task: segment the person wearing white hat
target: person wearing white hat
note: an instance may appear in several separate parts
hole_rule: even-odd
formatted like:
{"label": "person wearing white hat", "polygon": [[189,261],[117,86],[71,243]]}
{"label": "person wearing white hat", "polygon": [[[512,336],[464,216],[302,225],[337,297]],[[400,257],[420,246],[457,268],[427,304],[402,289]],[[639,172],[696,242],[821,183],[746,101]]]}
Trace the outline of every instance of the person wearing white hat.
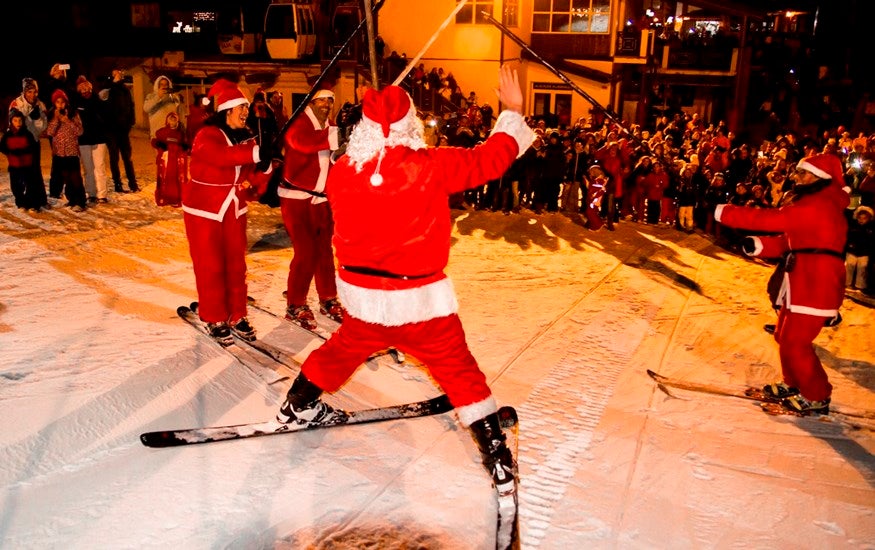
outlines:
{"label": "person wearing white hat", "polygon": [[309,330],[317,328],[314,314],[306,302],[310,287],[314,281],[320,305],[320,313],[338,322],[343,322],[343,309],[337,295],[334,258],[331,242],[333,231],[333,221],[329,204],[324,193],[333,151],[338,149],[338,128],[330,119],[336,97],[330,89],[317,90],[300,117],[294,120],[284,135],[283,173],[277,190],[284,225],[293,244],[294,252],[290,262],[286,288],[287,318]]}
{"label": "person wearing white hat", "polygon": [[802,415],[828,413],[832,387],[813,346],[813,341],[823,327],[826,320],[837,316],[844,297],[845,277],[844,252],[848,229],[844,212],[851,200],[844,184],[842,164],[836,155],[825,153],[808,157],[798,162],[794,175],[794,185],[780,208],[762,208],[722,205],[716,207],[715,220],[730,227],[767,233],[766,235],[745,238],[742,245],[745,254],[766,258],[782,258],[783,274],[779,272],[778,289],[771,298],[775,307],[781,308],[773,337],[778,341],[783,380],[763,387],[766,394],[779,399],[786,409]]}
{"label": "person wearing white hat", "polygon": [[247,246],[246,222],[247,202],[256,199],[265,191],[273,168],[271,151],[258,146],[246,123],[249,107],[248,99],[234,82],[220,78],[210,89],[208,95],[214,112],[195,137],[191,150],[189,179],[182,189],[182,211],[193,265],[198,297],[198,315],[207,324],[210,335],[223,345],[231,345],[234,335],[250,341],[255,339],[255,330],[249,323],[247,316],[246,254]]}
{"label": "person wearing white hat", "polygon": [[469,427],[478,445],[483,462],[500,494],[515,492],[514,461],[498,421],[497,406],[481,370],[466,343],[452,284],[444,271],[449,257],[451,225],[449,197],[501,176],[532,143],[534,136],[521,114],[523,100],[516,72],[506,65],[500,71],[498,97],[506,108],[499,116],[488,139],[471,149],[452,147],[428,148],[424,142],[422,121],[418,119],[411,97],[397,85],[369,91],[364,95],[362,119],[352,132],[346,151],[329,173],[326,190],[335,220],[334,245],[338,262],[338,291],[348,314],[329,340],[309,355],[277,415],[279,422],[305,424],[326,421],[346,413],[333,409],[318,398],[325,391],[333,392],[340,388],[371,353],[392,346],[421,360],[450,399],[463,426]]}

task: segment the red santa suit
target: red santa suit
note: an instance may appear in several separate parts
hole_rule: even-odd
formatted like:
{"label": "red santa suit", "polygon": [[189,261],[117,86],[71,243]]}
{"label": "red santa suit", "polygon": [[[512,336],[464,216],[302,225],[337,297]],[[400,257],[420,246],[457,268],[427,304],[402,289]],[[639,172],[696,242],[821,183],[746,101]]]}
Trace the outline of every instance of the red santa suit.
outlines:
{"label": "red santa suit", "polygon": [[[220,125],[205,125],[197,134],[191,150],[190,177],[182,191],[182,207],[197,288],[200,318],[207,323],[234,322],[246,316],[247,310],[246,264],[245,257],[247,247],[246,224],[247,201],[258,197],[266,188],[272,168],[263,173],[255,167],[260,158],[260,150],[253,137],[235,144],[232,136],[243,132]],[[236,85],[220,80],[212,87],[226,86],[209,96],[214,96],[220,117],[224,111],[247,101]]]}
{"label": "red santa suit", "polygon": [[[287,305],[291,307],[306,305],[310,284],[314,280],[320,303],[337,297],[334,260],[331,244],[333,225],[331,210],[324,193],[330,162],[331,151],[338,148],[338,128],[328,120],[322,125],[309,105],[301,117],[297,118],[284,135],[284,160],[283,177],[278,190],[283,221],[294,248],[294,254],[289,266],[287,285]],[[330,91],[320,90],[312,98],[334,97]]]}
{"label": "red santa suit", "polygon": [[379,91],[369,90],[364,97],[362,121],[355,127],[345,154],[332,168],[326,187],[335,222],[333,243],[338,262],[338,291],[347,313],[340,328],[303,363],[302,374],[324,391],[336,391],[374,351],[393,346],[422,360],[455,407],[460,421],[467,426],[497,409],[485,379],[467,345],[452,284],[443,271],[448,263],[452,222],[448,197],[500,177],[529,146],[534,136],[521,115],[507,110],[498,117],[489,139],[472,149],[451,147],[427,148],[423,139],[423,131],[409,96],[400,88],[391,85]]}
{"label": "red santa suit", "polygon": [[843,300],[845,272],[843,255],[848,229],[844,212],[849,203],[849,195],[844,189],[841,162],[835,155],[820,154],[802,160],[797,166],[831,182],[828,186],[812,193],[801,194],[788,204],[775,210],[722,204],[716,207],[715,220],[734,228],[773,233],[778,235],[750,237],[753,247],[749,255],[770,258],[792,255],[783,279],[775,306],[781,308],[774,338],[778,341],[784,381],[787,385],[798,388],[804,397],[819,402],[830,396],[832,387],[811,343],[824,325],[824,319],[836,316]]}
{"label": "red santa suit", "polygon": [[157,149],[156,162],[157,174],[155,196],[156,204],[160,206],[167,205],[177,207],[181,206],[181,189],[187,177],[188,165],[188,156],[187,151],[189,147],[185,133],[179,124],[175,128],[171,124],[172,117],[178,119],[177,113],[172,112],[167,115],[167,122],[164,127],[158,130],[151,142],[152,146]]}

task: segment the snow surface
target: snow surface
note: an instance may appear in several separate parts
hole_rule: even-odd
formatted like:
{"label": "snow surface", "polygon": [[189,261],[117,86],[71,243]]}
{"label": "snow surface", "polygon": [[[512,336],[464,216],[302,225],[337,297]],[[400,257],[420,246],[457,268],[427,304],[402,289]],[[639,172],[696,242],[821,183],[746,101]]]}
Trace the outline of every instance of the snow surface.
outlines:
{"label": "snow surface", "polygon": [[[61,206],[36,215],[14,209],[4,165],[0,189],[0,470],[0,548],[372,548],[485,549],[493,547],[495,499],[471,438],[450,415],[180,448],[148,449],[139,443],[139,433],[153,430],[262,421],[273,416],[298,366],[280,367],[253,354],[263,365],[248,368],[177,319],[175,308],[197,298],[180,211],[154,205],[154,157],[144,133],[134,133],[135,162],[144,192],[111,196],[111,202],[76,214]],[[646,369],[703,382],[764,384],[779,377],[778,349],[761,325],[775,320],[763,291],[770,267],[729,253],[702,236],[625,222],[615,231],[589,232],[566,216],[456,211],[450,266],[471,347],[501,404],[515,405],[520,415],[521,525],[523,548],[875,548],[875,442],[871,429],[852,430],[838,423],[765,416],[753,402],[681,391],[666,396],[645,374]],[[846,300],[840,327],[823,330],[815,343],[834,383],[834,402],[844,407],[875,410],[874,310]],[[277,210],[255,204],[250,215],[249,292],[268,308],[280,311],[291,249]],[[378,367],[364,366],[331,402],[352,408],[418,400],[440,392],[420,369],[383,360]],[[257,311],[250,311],[260,337],[303,358],[318,342]]]}

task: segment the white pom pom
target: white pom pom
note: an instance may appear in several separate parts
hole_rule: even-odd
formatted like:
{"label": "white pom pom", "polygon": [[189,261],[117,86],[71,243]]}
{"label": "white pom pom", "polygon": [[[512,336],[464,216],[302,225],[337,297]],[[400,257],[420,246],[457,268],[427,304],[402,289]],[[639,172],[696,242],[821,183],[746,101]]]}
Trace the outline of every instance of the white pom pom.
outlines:
{"label": "white pom pom", "polygon": [[209,97],[204,96],[201,100],[202,105],[205,107],[209,105],[210,101]]}
{"label": "white pom pom", "polygon": [[371,185],[375,186],[380,186],[383,182],[383,178],[381,174],[377,173],[370,175],[370,181]]}

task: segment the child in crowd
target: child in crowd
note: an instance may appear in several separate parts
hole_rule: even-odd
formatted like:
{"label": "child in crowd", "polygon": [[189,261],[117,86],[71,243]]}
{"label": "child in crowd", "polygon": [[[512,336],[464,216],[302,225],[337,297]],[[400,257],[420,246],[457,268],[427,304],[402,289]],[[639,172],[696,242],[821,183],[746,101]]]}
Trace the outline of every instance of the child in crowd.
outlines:
{"label": "child in crowd", "polygon": [[869,258],[875,248],[875,226],[872,222],[873,216],[873,208],[866,206],[859,206],[854,212],[853,220],[849,223],[848,236],[845,252],[846,277],[845,284],[847,288],[863,291],[867,291],[868,287],[867,280]]}
{"label": "child in crowd", "polygon": [[170,112],[166,117],[165,126],[157,131],[155,136],[151,141],[152,146],[157,150],[156,162],[157,174],[155,197],[156,205],[177,207],[181,207],[181,190],[187,176],[187,165],[189,145],[186,138],[186,132],[180,123],[179,116],[176,112]]}
{"label": "child in crowd", "polygon": [[0,152],[7,156],[11,190],[17,207],[24,210],[39,212],[41,207],[48,207],[44,184],[38,174],[39,165],[36,161],[36,157],[39,151],[39,145],[33,135],[26,127],[24,114],[14,108],[9,112],[9,126],[6,132],[0,139]]}
{"label": "child in crowd", "polygon": [[68,201],[67,205],[75,212],[81,212],[85,210],[86,204],[86,196],[80,161],[78,139],[83,134],[83,125],[75,109],[70,109],[68,97],[63,90],[57,89],[52,95],[52,101],[55,108],[45,133],[50,139],[53,155],[52,164],[57,170],[57,176]]}

